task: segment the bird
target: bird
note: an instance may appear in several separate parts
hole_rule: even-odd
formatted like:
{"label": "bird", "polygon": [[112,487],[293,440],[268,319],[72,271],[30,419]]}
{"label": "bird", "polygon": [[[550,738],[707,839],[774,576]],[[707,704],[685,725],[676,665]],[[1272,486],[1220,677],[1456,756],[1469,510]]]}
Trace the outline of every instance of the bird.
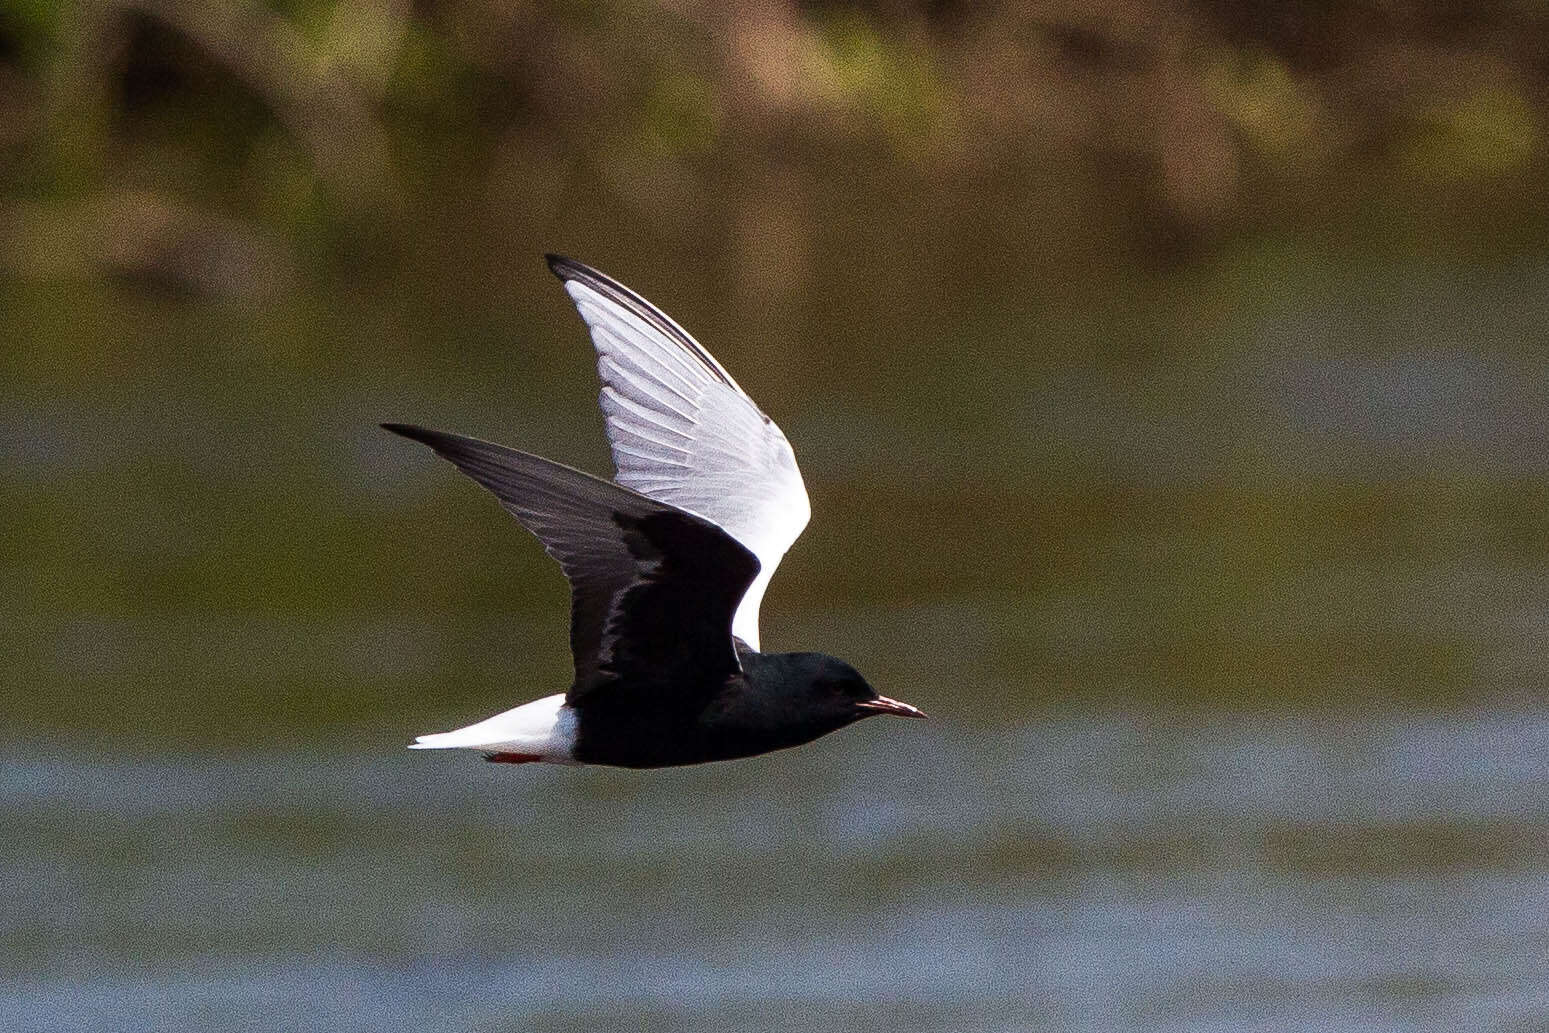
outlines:
{"label": "bird", "polygon": [[572,258],[550,254],[545,257],[589,329],[602,385],[599,400],[617,474],[612,482],[542,457],[479,439],[402,423],[383,423],[383,429],[424,444],[488,490],[559,564],[571,587],[571,687],[453,731],[418,736],[411,749],[469,749],[499,763],[590,764],[653,768],[745,758],[806,743],[872,715],[925,716],[918,708],[879,694],[851,664],[819,652],[760,652],[759,607],[775,568],[811,517],[809,499],[791,447],[784,434],[705,348],[665,313],[623,284]]}

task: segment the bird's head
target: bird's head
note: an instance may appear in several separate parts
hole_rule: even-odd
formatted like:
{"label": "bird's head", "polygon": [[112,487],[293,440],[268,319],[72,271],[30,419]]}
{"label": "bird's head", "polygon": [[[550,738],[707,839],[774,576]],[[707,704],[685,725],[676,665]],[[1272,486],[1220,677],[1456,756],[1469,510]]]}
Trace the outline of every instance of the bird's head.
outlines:
{"label": "bird's head", "polygon": [[809,706],[840,724],[882,714],[921,718],[927,716],[916,707],[881,695],[847,662],[822,654],[803,654],[809,674],[808,691]]}

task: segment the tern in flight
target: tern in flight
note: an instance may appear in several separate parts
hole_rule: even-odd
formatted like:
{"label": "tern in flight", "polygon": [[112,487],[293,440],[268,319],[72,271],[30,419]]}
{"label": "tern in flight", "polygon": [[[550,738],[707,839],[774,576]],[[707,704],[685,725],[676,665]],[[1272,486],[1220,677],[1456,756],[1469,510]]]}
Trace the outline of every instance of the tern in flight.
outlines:
{"label": "tern in flight", "polygon": [[559,563],[571,586],[571,642],[575,678],[567,692],[547,696],[454,731],[419,736],[412,749],[473,749],[493,761],[658,767],[746,757],[805,743],[866,717],[885,714],[923,718],[919,709],[878,694],[850,664],[819,652],[761,653],[758,625],[760,603],[779,561],[807,524],[811,508],[789,441],[711,354],[673,320],[626,286],[570,258],[547,256],[590,331],[602,384],[600,399],[617,474],[614,483],[541,457],[461,435],[400,424],[384,424],[385,429],[423,443],[489,490]]}

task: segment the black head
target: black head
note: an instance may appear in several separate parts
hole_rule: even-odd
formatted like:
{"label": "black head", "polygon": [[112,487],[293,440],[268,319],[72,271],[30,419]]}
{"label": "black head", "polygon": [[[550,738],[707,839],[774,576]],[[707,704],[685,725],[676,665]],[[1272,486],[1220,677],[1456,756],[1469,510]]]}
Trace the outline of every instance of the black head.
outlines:
{"label": "black head", "polygon": [[707,760],[748,756],[805,743],[867,717],[883,714],[925,717],[917,708],[880,696],[853,667],[834,657],[818,653],[763,653],[745,649],[739,651],[745,674],[739,686],[727,693],[696,722],[706,739]]}
{"label": "black head", "polygon": [[809,712],[823,716],[836,727],[867,717],[883,714],[923,718],[925,714],[913,706],[882,696],[849,664],[834,657],[818,653],[788,654],[806,683],[802,692]]}

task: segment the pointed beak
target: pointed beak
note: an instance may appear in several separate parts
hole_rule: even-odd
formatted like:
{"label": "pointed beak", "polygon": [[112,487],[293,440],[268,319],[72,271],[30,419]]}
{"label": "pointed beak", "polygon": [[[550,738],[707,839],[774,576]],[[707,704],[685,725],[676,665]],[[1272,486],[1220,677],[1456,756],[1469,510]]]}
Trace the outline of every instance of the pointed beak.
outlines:
{"label": "pointed beak", "polygon": [[912,705],[888,698],[879,696],[875,699],[857,703],[856,706],[869,714],[889,714],[899,716],[918,718],[926,718],[925,713]]}

